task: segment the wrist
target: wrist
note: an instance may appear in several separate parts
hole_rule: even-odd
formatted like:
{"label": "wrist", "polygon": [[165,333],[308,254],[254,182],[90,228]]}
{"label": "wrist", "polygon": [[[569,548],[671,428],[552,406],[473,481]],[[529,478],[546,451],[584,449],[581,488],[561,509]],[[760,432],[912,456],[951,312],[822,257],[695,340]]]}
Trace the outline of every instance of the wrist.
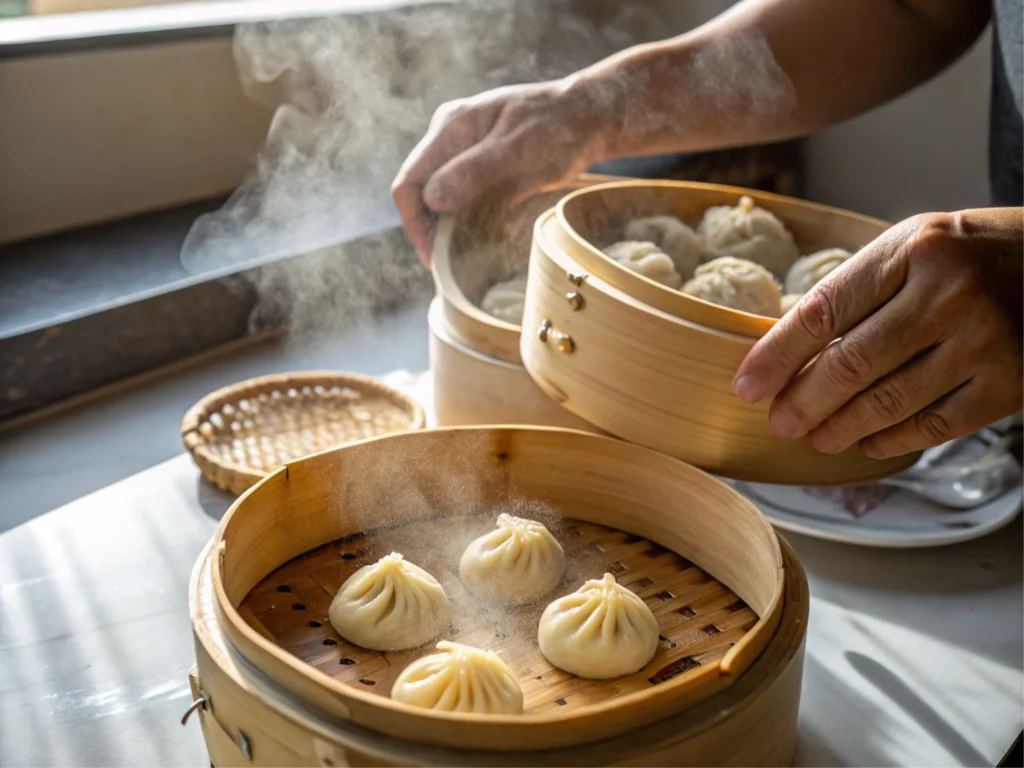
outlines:
{"label": "wrist", "polygon": [[566,122],[574,127],[580,139],[580,157],[590,166],[624,156],[620,149],[623,120],[626,110],[626,93],[621,80],[608,73],[602,63],[573,74],[557,82],[556,89]]}

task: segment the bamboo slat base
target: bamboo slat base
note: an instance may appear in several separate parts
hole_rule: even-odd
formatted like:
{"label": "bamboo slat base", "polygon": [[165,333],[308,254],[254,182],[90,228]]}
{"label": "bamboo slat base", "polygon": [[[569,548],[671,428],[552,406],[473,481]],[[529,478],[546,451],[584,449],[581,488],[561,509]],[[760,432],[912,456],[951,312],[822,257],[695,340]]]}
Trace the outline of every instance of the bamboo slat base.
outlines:
{"label": "bamboo slat base", "polygon": [[[525,712],[530,715],[561,708],[567,711],[654,686],[691,669],[721,658],[757,621],[757,615],[728,588],[685,559],[642,538],[581,521],[543,517],[546,524],[565,549],[569,567],[561,586],[539,602],[510,613],[489,610],[465,591],[458,578],[458,548],[437,547],[438,540],[448,534],[449,520],[434,519],[348,538],[320,548],[286,564],[264,579],[240,605],[240,614],[265,637],[339,681],[388,697],[393,683],[405,666],[433,649],[433,645],[396,653],[372,652],[344,641],[326,619],[330,602],[342,584],[353,572],[396,549],[438,578],[453,603],[453,624],[444,638],[497,652],[516,674],[524,693]],[[548,601],[575,590],[585,581],[608,573],[643,598],[658,619],[662,639],[653,661],[635,674],[610,680],[584,680],[550,666],[538,649],[536,639],[539,617]],[[459,526],[467,540],[493,529],[495,516],[488,513]]]}

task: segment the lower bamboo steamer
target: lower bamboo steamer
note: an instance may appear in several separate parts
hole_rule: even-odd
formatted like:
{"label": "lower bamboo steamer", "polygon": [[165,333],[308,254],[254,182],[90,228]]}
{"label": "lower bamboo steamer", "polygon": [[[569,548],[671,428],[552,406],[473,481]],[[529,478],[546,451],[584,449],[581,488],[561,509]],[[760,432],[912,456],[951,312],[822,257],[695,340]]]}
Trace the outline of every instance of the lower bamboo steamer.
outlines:
{"label": "lower bamboo steamer", "polygon": [[[725,485],[672,458],[610,438],[570,430],[498,427],[429,430],[368,440],[295,461],[258,484],[232,506],[215,536],[203,627],[214,625],[230,656],[280,694],[334,729],[326,743],[382,756],[380,764],[608,764],[603,744],[616,744],[623,764],[661,753],[674,764],[689,764],[685,743],[704,745],[693,762],[743,752],[779,765],[791,757],[806,611],[806,585],[798,564],[755,507]],[[505,509],[541,517],[564,544],[570,565],[560,595],[608,569],[645,599],[658,618],[662,637],[655,659],[641,673],[610,681],[584,681],[551,668],[535,648],[536,623],[545,602],[511,615],[497,616],[463,592],[455,575],[461,550]],[[404,666],[430,649],[386,655],[350,646],[333,632],[325,616],[333,594],[351,572],[395,548],[436,575],[453,601],[454,619],[446,637],[497,651],[520,679],[527,706],[520,717],[467,715],[418,709],[389,700],[389,687]],[[773,709],[763,743],[749,748],[719,740],[766,700]],[[194,607],[200,686],[211,696],[203,671],[204,658],[228,687],[236,684],[200,634]],[[638,731],[652,735],[649,750],[641,750],[633,737]],[[298,749],[292,759],[273,758],[284,765],[309,758]],[[243,723],[221,723],[229,734]]]}
{"label": "lower bamboo steamer", "polygon": [[190,675],[191,689],[212,765],[221,768],[233,766],[495,766],[675,765],[680,766],[738,765],[790,766],[796,740],[808,602],[807,582],[795,554],[784,540],[780,540],[786,583],[781,624],[762,655],[727,689],[677,715],[617,737],[560,750],[504,752],[449,749],[384,736],[348,723],[334,721],[289,694],[241,659],[232,649],[216,620],[208,551],[199,558],[190,583],[190,608],[197,662]]}
{"label": "lower bamboo steamer", "polygon": [[523,366],[519,352],[520,328],[485,313],[478,305],[489,287],[527,268],[533,224],[539,214],[557,203],[565,193],[612,178],[584,175],[565,188],[537,195],[522,206],[512,206],[489,197],[441,220],[433,243],[432,268],[438,293],[429,309],[430,353],[436,423],[439,427],[488,424],[518,424],[561,427],[600,432],[597,428],[558,405],[535,384]]}
{"label": "lower bamboo steamer", "polygon": [[745,404],[732,393],[731,381],[741,361],[775,321],[705,302],[670,289],[625,268],[603,255],[593,243],[612,242],[632,217],[668,213],[694,225],[709,206],[734,205],[742,194],[776,214],[790,229],[802,254],[833,245],[855,251],[886,229],[885,223],[843,211],[753,190],[694,183],[624,181],[593,186],[571,193],[538,218],[535,226],[520,347],[522,363],[536,383],[565,408],[610,434],[670,455],[719,475],[748,481],[800,485],[858,484],[899,472],[915,463],[919,453],[880,461],[865,456],[856,445],[839,455],[820,454],[807,439],[787,441],[773,435],[768,418],[769,403]]}
{"label": "lower bamboo steamer", "polygon": [[438,426],[460,426],[490,424],[517,424],[561,427],[593,431],[597,429],[557,404],[540,389],[521,365],[485,355],[454,339],[446,328],[441,297],[436,297],[431,304],[428,315],[430,334],[430,367],[433,379],[434,417]]}

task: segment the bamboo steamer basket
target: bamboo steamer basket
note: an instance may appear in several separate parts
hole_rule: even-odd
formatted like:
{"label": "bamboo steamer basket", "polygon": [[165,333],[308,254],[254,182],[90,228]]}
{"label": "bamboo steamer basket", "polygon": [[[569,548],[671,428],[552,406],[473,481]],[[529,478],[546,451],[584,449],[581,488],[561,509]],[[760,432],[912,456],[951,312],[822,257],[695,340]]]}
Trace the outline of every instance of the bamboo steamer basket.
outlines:
{"label": "bamboo steamer basket", "polygon": [[560,406],[544,394],[522,366],[483,354],[452,338],[444,322],[442,297],[438,296],[432,301],[428,312],[430,364],[433,380],[434,415],[438,426],[461,426],[487,424],[527,424],[597,431],[594,427]]}
{"label": "bamboo steamer basket", "polygon": [[527,268],[535,218],[556,203],[564,194],[593,184],[610,181],[611,177],[584,174],[565,188],[537,195],[520,206],[509,206],[501,195],[491,196],[439,221],[432,253],[432,268],[437,294],[429,313],[431,366],[437,426],[453,426],[479,424],[525,424],[562,427],[592,431],[601,431],[563,408],[544,394],[523,368],[519,350],[520,327],[497,319],[478,307],[489,287]]}
{"label": "bamboo steamer basket", "polygon": [[694,226],[706,209],[716,205],[734,205],[743,194],[778,216],[791,231],[802,254],[833,246],[855,251],[885,231],[886,223],[856,214],[769,193],[709,184],[631,180],[595,185],[570,193],[536,220],[520,349],[524,366],[541,389],[571,412],[613,435],[681,459],[716,474],[747,481],[804,485],[857,484],[893,474],[913,465],[919,453],[880,462],[862,455],[857,445],[837,456],[817,452],[808,440],[780,440],[770,431],[767,403],[746,405],[731,392],[734,372],[753,345],[776,321],[718,306],[662,286],[607,259],[598,247],[618,240],[627,221],[640,216],[669,213]]}
{"label": "bamboo steamer basket", "polygon": [[197,662],[189,677],[195,703],[185,717],[196,711],[213,766],[416,766],[723,765],[790,765],[795,744],[808,604],[807,582],[796,556],[786,542],[780,539],[785,575],[785,591],[781,624],[763,653],[732,686],[681,713],[621,736],[559,750],[506,752],[447,749],[389,737],[331,718],[292,696],[238,656],[221,629],[215,613],[209,548],[198,560],[190,583],[189,604]]}
{"label": "bamboo steamer basket", "polygon": [[[786,662],[766,667],[767,677],[787,676],[803,643],[806,586],[794,557],[784,561],[779,537],[755,507],[722,483],[675,459],[619,440],[578,431],[542,428],[495,427],[436,429],[373,438],[291,462],[248,491],[229,509],[214,538],[210,574],[213,619],[233,653],[280,689],[346,732],[369,732],[437,750],[489,754],[493,760],[519,763],[521,756],[558,762],[575,749],[612,740],[639,760],[634,732],[655,729],[659,721],[692,724],[693,739],[707,738],[708,755],[729,753],[740,745],[720,743],[713,734],[728,710],[706,705],[720,695],[745,712],[744,686],[730,692],[781,634]],[[608,570],[652,605],[663,636],[653,662],[636,674],[611,681],[583,681],[549,667],[535,646],[536,621],[543,604],[516,615],[496,618],[463,591],[454,572],[465,544],[493,526],[496,510],[525,506],[535,517],[541,514],[566,548],[569,566],[561,595]],[[446,637],[495,650],[504,656],[523,685],[527,713],[519,717],[470,715],[422,710],[391,701],[386,695],[402,667],[430,649],[392,654],[370,652],[345,643],[326,623],[326,610],[340,583],[359,567],[394,549],[426,568],[442,582],[454,605],[454,623]],[[799,680],[785,684],[763,754],[783,763],[790,758]],[[677,739],[678,726],[661,732],[664,754],[682,762],[684,746],[664,747],[664,739]],[[787,588],[798,607],[783,626]],[[695,707],[711,720],[698,721],[685,714]],[[596,745],[588,761],[608,762]]]}

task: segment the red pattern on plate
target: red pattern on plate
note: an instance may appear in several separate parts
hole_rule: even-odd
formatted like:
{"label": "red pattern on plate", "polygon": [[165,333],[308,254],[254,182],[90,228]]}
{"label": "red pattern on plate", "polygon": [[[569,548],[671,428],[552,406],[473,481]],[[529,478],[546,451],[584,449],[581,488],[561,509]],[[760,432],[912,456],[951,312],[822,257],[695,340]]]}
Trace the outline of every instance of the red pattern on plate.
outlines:
{"label": "red pattern on plate", "polygon": [[804,488],[803,492],[809,496],[831,502],[858,519],[873,511],[893,494],[893,488],[879,485],[862,485],[836,488]]}

